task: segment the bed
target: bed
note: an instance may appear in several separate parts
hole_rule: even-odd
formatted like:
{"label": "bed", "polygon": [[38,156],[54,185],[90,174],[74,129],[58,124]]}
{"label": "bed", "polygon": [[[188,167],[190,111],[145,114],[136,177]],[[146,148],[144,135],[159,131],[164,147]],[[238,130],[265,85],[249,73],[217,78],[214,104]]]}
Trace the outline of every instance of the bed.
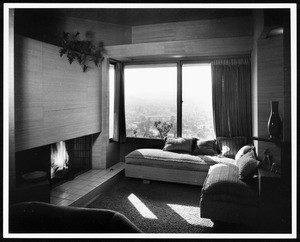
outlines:
{"label": "bed", "polygon": [[[239,150],[246,142],[245,138],[236,137],[231,143],[238,147],[231,148],[227,156],[220,148],[220,145],[224,144],[224,139],[220,139],[205,141],[201,141],[191,138],[192,139],[178,138],[170,138],[166,139],[164,149],[154,149],[150,148],[137,149],[129,153],[125,158],[125,177],[138,178],[145,180],[154,180],[188,184],[202,186],[206,178],[210,166],[221,163],[224,164],[236,164],[234,157],[236,150]],[[228,147],[229,143],[226,143],[226,147]]]}

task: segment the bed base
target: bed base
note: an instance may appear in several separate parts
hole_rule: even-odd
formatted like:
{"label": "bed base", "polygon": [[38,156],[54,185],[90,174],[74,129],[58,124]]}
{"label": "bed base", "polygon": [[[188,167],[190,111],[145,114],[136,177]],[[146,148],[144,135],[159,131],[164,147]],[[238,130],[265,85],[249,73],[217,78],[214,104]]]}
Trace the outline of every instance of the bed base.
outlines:
{"label": "bed base", "polygon": [[153,180],[170,182],[202,186],[206,178],[208,171],[202,171],[182,170],[174,169],[160,168],[147,166],[128,164],[125,163],[125,177],[137,178],[147,180]]}

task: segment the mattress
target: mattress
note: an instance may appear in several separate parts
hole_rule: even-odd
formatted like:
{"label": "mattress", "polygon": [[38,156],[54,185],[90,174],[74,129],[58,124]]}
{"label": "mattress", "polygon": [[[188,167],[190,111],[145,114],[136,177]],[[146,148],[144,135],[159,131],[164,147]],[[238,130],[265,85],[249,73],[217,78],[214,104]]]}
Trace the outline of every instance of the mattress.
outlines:
{"label": "mattress", "polygon": [[256,195],[252,189],[247,183],[240,180],[239,177],[239,167],[232,165],[217,164],[219,165],[212,166],[209,171],[201,194],[205,196],[210,195],[213,199],[214,197],[223,200],[228,201],[228,196],[231,200],[234,196],[238,199],[243,198],[241,199],[248,198],[256,198]]}
{"label": "mattress", "polygon": [[205,156],[201,155],[197,156],[189,154],[184,153],[180,153],[168,151],[164,151],[160,149],[137,149],[128,154],[125,158],[125,163],[128,164],[138,165],[161,168],[176,169],[186,170],[201,171],[208,171],[211,165],[224,162],[227,163],[234,164],[235,160],[228,158],[222,158],[215,156]]}

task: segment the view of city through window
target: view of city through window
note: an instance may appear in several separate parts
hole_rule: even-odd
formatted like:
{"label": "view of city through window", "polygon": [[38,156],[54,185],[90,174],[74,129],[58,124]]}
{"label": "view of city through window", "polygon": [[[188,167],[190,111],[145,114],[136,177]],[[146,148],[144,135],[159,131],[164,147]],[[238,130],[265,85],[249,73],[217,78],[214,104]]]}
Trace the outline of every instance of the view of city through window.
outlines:
{"label": "view of city through window", "polygon": [[[131,66],[125,67],[124,77],[125,79],[125,104],[126,126],[126,133],[127,137],[163,138],[164,134],[172,137],[176,137],[177,110],[177,69],[176,65],[162,65],[158,66],[151,65],[147,66]],[[166,134],[166,129],[170,131]]]}
{"label": "view of city through window", "polygon": [[[126,66],[124,74],[125,82],[125,104],[126,126],[126,137],[162,138],[167,137],[177,137],[177,65],[168,65],[144,65]],[[211,139],[215,137],[213,126],[212,109],[211,79],[210,64],[190,64],[188,65],[183,65],[182,74],[182,95],[183,99],[182,114],[182,137],[197,137],[200,139]]]}
{"label": "view of city through window", "polygon": [[109,138],[113,138],[114,118],[114,99],[115,93],[114,95],[115,89],[115,66],[112,64],[110,64],[109,67],[109,93],[110,91],[109,100]]}
{"label": "view of city through window", "polygon": [[182,101],[183,99],[182,108],[182,137],[196,137],[203,140],[207,140],[215,138],[213,123],[212,102],[212,94],[211,71],[211,64],[184,64],[182,67]]}

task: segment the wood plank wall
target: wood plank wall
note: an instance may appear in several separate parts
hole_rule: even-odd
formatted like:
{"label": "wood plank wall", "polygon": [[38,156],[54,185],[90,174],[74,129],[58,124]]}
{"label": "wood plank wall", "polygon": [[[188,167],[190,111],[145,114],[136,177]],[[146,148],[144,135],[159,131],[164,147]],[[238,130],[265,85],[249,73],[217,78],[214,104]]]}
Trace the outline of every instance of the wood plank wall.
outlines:
{"label": "wood plank wall", "polygon": [[283,61],[283,36],[278,36],[270,38],[262,39],[258,41],[258,135],[268,135],[267,128],[268,119],[270,115],[270,101],[279,101],[279,114],[282,120],[283,117],[284,97],[284,84]]}
{"label": "wood plank wall", "polygon": [[131,44],[131,27],[120,25],[79,18],[69,17],[54,9],[16,9],[16,33],[20,35],[35,39],[44,42],[59,46],[61,43],[62,31],[73,33],[79,32],[81,41],[82,40],[88,39],[96,42],[102,41],[106,45]]}
{"label": "wood plank wall", "polygon": [[[15,106],[14,97],[14,89],[15,85],[14,80],[14,46],[13,42],[14,38],[14,9],[10,9],[9,12],[9,37],[8,41],[9,45],[9,80],[5,80],[3,81],[8,81],[9,107],[9,145],[8,150],[9,148],[9,153],[7,158],[9,158],[9,188],[10,194],[9,193],[10,199],[16,186],[16,176],[15,153],[15,115],[14,110]],[[2,161],[6,162],[4,159]],[[3,117],[6,118],[8,117]],[[5,155],[5,150],[4,153]],[[6,172],[8,171],[3,171]]]}
{"label": "wood plank wall", "polygon": [[92,167],[95,169],[107,169],[107,151],[109,143],[109,60],[105,55],[102,65],[102,88],[101,98],[101,124],[102,128],[101,129],[101,133],[93,135],[92,159]]}
{"label": "wood plank wall", "polygon": [[253,49],[251,55],[251,80],[252,110],[252,124],[253,136],[258,136],[258,96],[257,98],[258,92],[258,65],[257,61],[258,55],[258,50],[257,43],[263,31],[264,27],[264,24],[263,17],[264,19],[263,10],[255,10],[253,14],[253,19],[254,23],[253,24],[254,28],[253,39]]}
{"label": "wood plank wall", "polygon": [[[258,66],[258,91],[257,96],[258,118],[258,136],[268,136],[267,126],[271,108],[271,101],[279,101],[279,114],[284,123],[283,117],[284,111],[284,85],[283,52],[283,36],[276,36],[271,38],[260,39],[258,42],[258,56],[257,60]],[[271,143],[265,142],[258,142],[258,154],[261,159],[262,155],[265,149],[269,149],[273,157],[273,161],[281,164],[281,152],[280,148],[276,145]]]}
{"label": "wood plank wall", "polygon": [[168,23],[148,25],[138,26],[132,26],[132,44],[141,43],[157,42],[172,41],[176,41],[198,39],[204,39],[225,38],[241,36],[252,36],[252,16],[247,16],[243,17],[238,17],[215,19],[210,19],[195,21],[191,21]]}
{"label": "wood plank wall", "polygon": [[119,25],[84,19],[74,18],[69,17],[64,20],[65,24],[64,28],[59,28],[60,32],[64,31],[68,32],[73,33],[79,32],[81,39],[87,39],[92,38],[96,42],[102,41],[106,45],[131,44],[131,27],[127,26]]}
{"label": "wood plank wall", "polygon": [[226,55],[251,54],[253,40],[252,19],[251,15],[250,16],[240,17],[216,19],[194,21],[178,22],[148,25],[136,26],[132,26],[132,44],[106,46],[107,54],[113,58],[129,61],[135,58],[148,58],[152,59],[163,58],[171,58],[175,56],[188,57],[215,56]]}
{"label": "wood plank wall", "polygon": [[252,44],[253,40],[252,36],[246,36],[244,37],[216,38],[212,39],[200,39],[196,40],[176,41],[157,42],[149,43],[145,43],[126,45],[122,45],[110,46],[106,47],[107,55],[113,58],[118,59],[138,57],[173,57],[176,55],[181,55],[185,57],[198,56],[198,57],[205,56],[227,55],[244,54],[250,54],[252,49]]}
{"label": "wood plank wall", "polygon": [[283,127],[283,140],[289,142],[291,142],[291,125],[292,127],[291,120],[291,99],[292,101],[291,92],[291,49],[290,42],[291,44],[291,39],[290,35],[291,35],[289,14],[285,14],[284,19],[284,32],[283,41],[284,49],[283,51],[284,65],[284,112],[283,117],[285,124]]}
{"label": "wood plank wall", "polygon": [[16,151],[19,151],[77,137],[99,132],[101,131],[101,69],[91,65],[92,69],[84,73],[78,63],[69,64],[66,57],[59,57],[59,47],[28,38],[18,36],[15,39],[15,123]]}

